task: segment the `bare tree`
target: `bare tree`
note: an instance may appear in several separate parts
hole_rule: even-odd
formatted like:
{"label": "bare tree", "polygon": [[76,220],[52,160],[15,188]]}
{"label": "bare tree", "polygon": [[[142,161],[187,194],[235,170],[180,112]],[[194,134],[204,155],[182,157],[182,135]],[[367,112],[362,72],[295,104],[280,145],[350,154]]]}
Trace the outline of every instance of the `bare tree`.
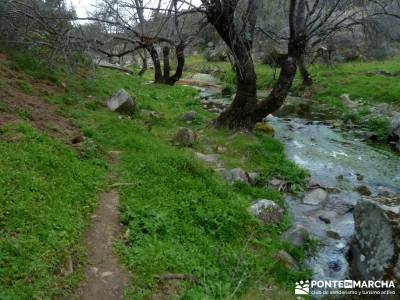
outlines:
{"label": "bare tree", "polygon": [[[167,6],[160,0],[156,3],[152,2],[145,2],[142,0],[122,0],[116,1],[102,0],[102,4],[98,12],[93,16],[85,19],[105,24],[110,28],[102,40],[97,39],[91,41],[91,49],[95,50],[108,57],[120,57],[134,53],[140,53],[143,61],[142,74],[147,67],[147,57],[143,49],[148,53],[152,61],[154,72],[154,81],[157,83],[163,83],[172,85],[179,80],[182,75],[185,61],[184,51],[187,46],[195,36],[193,30],[190,35],[184,31],[184,24],[188,15],[193,12],[182,9],[183,4],[174,0],[170,1]],[[171,51],[175,56],[177,62],[175,72],[171,75],[171,66],[170,61]],[[110,44],[114,45],[113,50],[110,51]]]}

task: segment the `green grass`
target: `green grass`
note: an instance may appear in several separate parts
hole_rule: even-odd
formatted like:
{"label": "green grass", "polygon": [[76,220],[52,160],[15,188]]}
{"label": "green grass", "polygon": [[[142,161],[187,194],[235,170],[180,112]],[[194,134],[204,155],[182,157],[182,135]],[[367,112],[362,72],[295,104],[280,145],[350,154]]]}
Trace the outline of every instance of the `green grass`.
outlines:
{"label": "green grass", "polygon": [[[85,226],[85,217],[92,209],[105,176],[104,153],[111,150],[123,151],[120,163],[115,168],[118,182],[131,184],[119,187],[121,195],[121,216],[125,229],[124,238],[116,246],[124,262],[132,272],[133,278],[128,294],[128,299],[145,299],[158,291],[159,283],[154,276],[166,273],[184,273],[196,276],[198,283],[180,282],[179,296],[186,299],[221,299],[246,297],[267,284],[273,284],[290,295],[296,280],[304,279],[308,273],[289,270],[274,259],[275,252],[284,249],[300,261],[304,259],[307,247],[296,248],[279,239],[279,234],[290,226],[287,214],[280,224],[264,227],[247,211],[254,199],[267,198],[283,204],[283,197],[278,191],[262,188],[262,181],[278,175],[301,189],[307,174],[285,158],[283,146],[275,140],[265,136],[233,135],[228,132],[209,129],[207,125],[213,115],[203,110],[194,97],[197,93],[194,89],[180,86],[149,85],[141,78],[107,70],[100,70],[90,78],[70,77],[66,83],[68,87],[63,95],[48,96],[48,101],[59,106],[62,113],[71,118],[87,138],[83,153],[79,155],[60,143],[36,132],[26,125],[4,131],[2,135],[21,136],[21,140],[1,143],[1,165],[0,178],[6,199],[1,205],[16,213],[1,216],[5,239],[1,240],[2,298],[11,299],[50,298],[54,295],[65,293],[77,284],[79,273],[64,278],[56,275],[62,260],[72,250],[81,255],[78,244]],[[249,171],[257,171],[260,175],[260,185],[255,187],[237,184],[231,187],[212,171],[196,160],[191,149],[172,146],[170,141],[179,126],[189,127],[200,133],[201,138],[194,150],[206,152],[213,146],[226,143],[228,151],[220,157],[228,167],[242,167]],[[105,99],[122,87],[134,96],[140,108],[160,112],[161,119],[146,119],[139,115],[121,118],[104,108]],[[180,120],[181,114],[190,110],[198,111],[198,119],[189,125]]]}
{"label": "green grass", "polygon": [[[399,74],[400,70],[400,59],[392,59],[384,61],[358,62],[352,62],[334,65],[333,67],[329,67],[320,65],[313,65],[308,67],[315,84],[314,89],[315,89],[313,98],[323,102],[327,102],[333,104],[339,100],[339,96],[345,93],[349,94],[352,99],[362,99],[377,103],[383,102],[400,104],[400,93],[399,76],[383,76],[376,73],[379,71],[385,71],[394,75]],[[186,69],[192,72],[200,72],[203,68],[211,70],[217,68],[222,71],[216,72],[215,75],[225,82],[231,84],[235,84],[235,75],[228,62],[207,62],[202,56],[196,56],[187,58]],[[258,89],[270,87],[273,83],[273,70],[267,65],[256,64],[255,68],[257,76],[257,85]],[[293,89],[296,90],[301,83],[301,79],[297,75]]]}
{"label": "green grass", "polygon": [[23,80],[22,79],[19,83],[19,85],[21,89],[21,91],[22,91],[26,94],[32,94],[33,90],[32,91],[32,86],[27,82]]}
{"label": "green grass", "polygon": [[400,62],[397,58],[392,60],[372,62],[354,62],[338,65],[331,68],[316,66],[311,67],[310,70],[316,85],[316,93],[314,97],[317,99],[336,98],[345,93],[350,95],[351,99],[363,99],[375,103],[391,103],[400,104],[400,87],[398,83],[399,76],[384,76],[377,74],[377,71],[385,71],[389,73],[396,74],[400,71]]}
{"label": "green grass", "polygon": [[106,169],[97,158],[83,158],[60,142],[37,132],[28,123],[20,123],[14,126],[1,128],[0,139],[0,291],[0,299],[47,299],[59,294],[79,279],[79,273],[66,279],[60,275],[61,264],[67,255],[71,255],[78,260],[80,239],[86,223],[86,217],[96,203],[96,196],[105,178]]}
{"label": "green grass", "polygon": [[[135,95],[140,108],[158,111],[164,116],[159,120],[153,120],[150,133],[144,127],[145,120],[138,118],[132,120],[125,118],[121,120],[114,114],[100,110],[85,110],[82,102],[69,113],[84,130],[92,133],[95,140],[107,150],[122,150],[124,154],[117,170],[120,182],[133,183],[120,189],[122,205],[122,219],[126,229],[125,240],[117,246],[123,258],[135,276],[130,294],[133,299],[144,299],[154,292],[158,283],[153,276],[165,273],[185,273],[195,275],[200,280],[198,285],[182,282],[180,294],[189,299],[223,299],[233,294],[234,298],[244,294],[254,286],[272,281],[284,288],[292,287],[295,280],[305,274],[290,271],[276,263],[273,257],[277,250],[284,248],[301,260],[306,250],[293,248],[278,238],[280,232],[290,225],[287,215],[282,224],[264,228],[247,212],[247,208],[255,198],[267,198],[282,203],[282,197],[278,192],[257,187],[229,186],[211,171],[198,162],[189,149],[170,146],[170,141],[178,126],[188,126],[197,131],[203,130],[205,140],[221,141],[228,138],[229,134],[206,129],[211,114],[202,110],[198,102],[193,100],[195,90],[184,87],[169,87],[161,85],[144,85],[142,79],[104,70],[96,74],[96,80],[84,83],[86,92],[100,99],[105,99],[121,87]],[[264,154],[267,173],[263,174],[266,178],[277,174],[301,184],[306,174],[284,158],[283,147],[277,141],[267,138],[243,137],[250,148],[254,145],[248,160],[249,167],[260,163]],[[189,125],[180,120],[181,113],[195,109],[199,115],[199,120]],[[233,143],[230,147],[232,151],[231,160],[242,150]],[[242,137],[231,138],[242,146]],[[200,143],[196,148],[201,149],[204,144]]]}

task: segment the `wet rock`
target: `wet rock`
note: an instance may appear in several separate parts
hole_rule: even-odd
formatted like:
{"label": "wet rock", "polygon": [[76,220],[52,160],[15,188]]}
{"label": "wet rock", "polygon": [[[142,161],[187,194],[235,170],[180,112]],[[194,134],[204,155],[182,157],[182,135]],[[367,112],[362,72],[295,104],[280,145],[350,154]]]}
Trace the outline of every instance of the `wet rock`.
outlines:
{"label": "wet rock", "polygon": [[339,234],[340,233],[336,233],[338,232],[332,230],[328,230],[327,232],[326,230],[326,235],[330,238],[337,240],[340,240],[341,238]]}
{"label": "wet rock", "polygon": [[317,188],[307,193],[303,199],[303,203],[310,205],[318,205],[323,204],[326,200],[328,196],[328,193],[324,190],[320,188]]}
{"label": "wet rock", "polygon": [[249,173],[240,168],[230,169],[232,170],[225,169],[222,173],[223,178],[232,184],[236,182],[239,182],[247,184],[252,184],[257,176],[257,173]]}
{"label": "wet rock", "polygon": [[400,248],[400,197],[388,197],[378,196],[376,197],[364,197],[358,203],[354,210],[355,226],[355,236],[352,247],[353,261],[352,260],[353,272],[356,278],[367,280],[395,280],[400,281],[400,258],[399,254]]}
{"label": "wet rock", "polygon": [[358,181],[362,181],[364,178],[364,176],[358,173],[357,172],[356,177]]}
{"label": "wet rock", "polygon": [[335,218],[336,217],[336,213],[332,211],[325,211],[320,214],[319,214],[318,218],[322,221],[327,224],[331,224]]}
{"label": "wet rock", "polygon": [[356,205],[359,198],[360,198],[359,194],[355,192],[346,193],[342,193],[334,194],[330,194],[326,203],[324,207],[324,209],[331,211],[335,213],[340,216],[346,214],[354,209],[355,205]]}
{"label": "wet rock", "polygon": [[281,207],[271,200],[261,199],[254,203],[250,208],[250,212],[254,215],[265,225],[276,223],[280,222],[283,216],[284,211]]}
{"label": "wet rock", "polygon": [[361,195],[366,196],[370,196],[372,194],[370,190],[367,186],[363,185],[362,185],[355,187],[354,190],[355,191],[359,193]]}
{"label": "wet rock", "polygon": [[389,188],[387,187],[381,186],[379,187],[378,188],[378,196],[386,196],[384,197],[391,196],[395,196],[396,194],[396,192]]}
{"label": "wet rock", "polygon": [[136,104],[135,100],[131,97],[127,91],[123,89],[121,89],[115,94],[107,101],[107,105],[110,110],[113,111],[117,112],[121,114],[131,115],[132,114],[136,111]]}
{"label": "wet rock", "polygon": [[397,114],[391,118],[390,123],[390,129],[389,134],[388,141],[392,146],[395,151],[400,152],[400,114]]}
{"label": "wet rock", "polygon": [[257,122],[255,126],[255,131],[258,132],[268,135],[274,136],[274,132],[275,133],[274,129],[270,124],[263,122]]}
{"label": "wet rock", "polygon": [[290,269],[299,270],[299,266],[296,260],[288,253],[284,250],[281,250],[276,253],[275,258],[277,261],[279,263]]}
{"label": "wet rock", "polygon": [[186,122],[190,122],[194,121],[197,117],[197,112],[195,111],[187,111],[189,112],[185,112],[181,117],[181,120]]}
{"label": "wet rock", "polygon": [[300,225],[296,225],[296,226],[290,229],[284,233],[282,235],[282,239],[291,243],[296,246],[303,246],[308,238],[309,235],[307,231],[304,226]]}
{"label": "wet rock", "polygon": [[191,129],[182,127],[183,128],[180,128],[173,138],[173,144],[176,145],[183,146],[187,146],[189,147],[194,145],[197,141],[197,135]]}

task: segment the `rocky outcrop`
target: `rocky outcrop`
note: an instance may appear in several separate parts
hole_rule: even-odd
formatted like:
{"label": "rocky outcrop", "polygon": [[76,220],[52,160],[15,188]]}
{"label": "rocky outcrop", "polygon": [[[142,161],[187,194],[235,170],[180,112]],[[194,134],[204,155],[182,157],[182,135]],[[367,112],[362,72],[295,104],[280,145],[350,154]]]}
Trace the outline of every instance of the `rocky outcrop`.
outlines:
{"label": "rocky outcrop", "polygon": [[352,272],[354,278],[369,280],[395,280],[400,283],[400,196],[387,197],[377,196],[375,197],[364,197],[359,201],[354,210],[355,226],[355,236],[352,245]]}
{"label": "rocky outcrop", "polygon": [[131,115],[135,112],[137,108],[135,100],[131,97],[127,91],[123,89],[121,89],[116,93],[107,101],[107,105],[110,110],[113,111],[117,112],[121,114]]}

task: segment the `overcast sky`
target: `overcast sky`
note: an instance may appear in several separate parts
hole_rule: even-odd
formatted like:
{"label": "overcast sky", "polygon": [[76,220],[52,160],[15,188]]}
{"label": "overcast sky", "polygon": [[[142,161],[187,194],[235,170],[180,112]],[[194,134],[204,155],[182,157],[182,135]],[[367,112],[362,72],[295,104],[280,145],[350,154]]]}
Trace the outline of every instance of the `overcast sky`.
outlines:
{"label": "overcast sky", "polygon": [[78,17],[86,17],[87,15],[87,11],[89,11],[93,10],[92,6],[96,3],[96,0],[68,0],[68,2],[70,2],[75,9],[77,13]]}

